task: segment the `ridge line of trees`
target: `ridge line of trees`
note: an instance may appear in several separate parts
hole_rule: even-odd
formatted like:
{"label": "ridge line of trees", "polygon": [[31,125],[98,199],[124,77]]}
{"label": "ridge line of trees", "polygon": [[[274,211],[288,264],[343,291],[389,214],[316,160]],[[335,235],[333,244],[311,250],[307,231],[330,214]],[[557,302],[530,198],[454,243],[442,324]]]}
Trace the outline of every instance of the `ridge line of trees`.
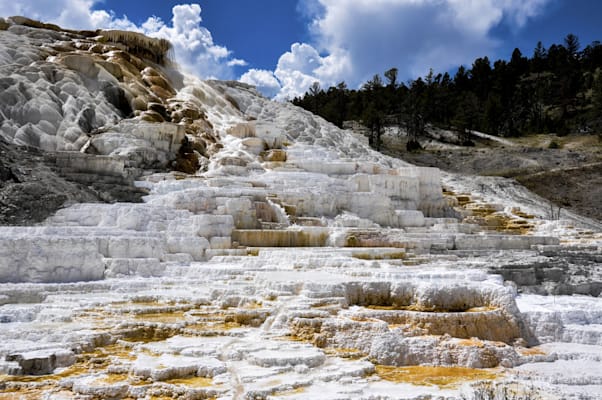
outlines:
{"label": "ridge line of trees", "polygon": [[[377,73],[358,90],[350,89],[342,82],[325,90],[316,81],[306,94],[292,100],[293,104],[300,106],[341,127],[344,121],[352,120],[361,121],[370,131],[370,142],[373,147],[380,149],[380,136],[385,126],[395,124],[404,127],[413,143],[423,134],[427,124],[464,133],[476,130],[499,136],[519,136],[534,133],[589,133],[602,131],[602,44],[596,40],[582,50],[577,36],[568,34],[561,45],[553,44],[547,49],[538,41],[531,57],[525,57],[517,47],[509,60],[497,60],[492,64],[488,57],[477,58],[469,69],[461,65],[453,77],[448,73],[436,73],[431,69],[427,75],[404,83],[399,83],[397,67],[384,72],[384,79]],[[466,144],[470,142],[466,134]]]}

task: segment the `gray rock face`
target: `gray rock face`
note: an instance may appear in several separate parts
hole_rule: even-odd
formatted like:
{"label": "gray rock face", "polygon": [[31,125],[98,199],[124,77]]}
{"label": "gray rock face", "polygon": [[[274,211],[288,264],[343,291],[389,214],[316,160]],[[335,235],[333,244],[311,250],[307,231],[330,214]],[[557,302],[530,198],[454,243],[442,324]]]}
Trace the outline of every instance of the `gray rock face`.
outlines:
{"label": "gray rock face", "polygon": [[0,225],[28,225],[40,222],[66,204],[80,202],[109,202],[122,201],[139,202],[146,191],[135,187],[130,179],[109,174],[101,175],[92,172],[84,173],[72,168],[67,168],[57,163],[57,157],[52,154],[46,153],[32,147],[18,146],[6,142],[0,137]]}
{"label": "gray rock face", "polygon": [[44,375],[52,373],[57,368],[63,368],[72,365],[75,361],[75,356],[73,352],[65,349],[46,349],[44,350],[40,350],[22,353],[11,354],[6,357],[6,361],[10,361],[18,363],[19,367],[19,375]]}
{"label": "gray rock face", "polygon": [[514,282],[521,292],[550,295],[570,295],[577,294],[598,297],[602,292],[602,251],[596,246],[575,246],[536,246],[537,249],[529,253],[522,253],[520,259],[512,259],[511,255],[507,262],[489,269],[491,273],[499,274],[506,280]]}

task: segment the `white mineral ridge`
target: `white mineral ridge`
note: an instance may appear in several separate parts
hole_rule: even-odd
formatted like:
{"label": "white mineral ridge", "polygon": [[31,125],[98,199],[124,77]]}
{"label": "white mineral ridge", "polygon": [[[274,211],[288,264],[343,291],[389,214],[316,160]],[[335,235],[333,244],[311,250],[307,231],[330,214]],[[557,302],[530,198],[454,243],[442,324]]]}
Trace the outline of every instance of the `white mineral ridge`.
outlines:
{"label": "white mineral ridge", "polygon": [[[170,153],[184,135],[182,128],[174,124],[150,124],[137,120],[133,122],[124,120],[130,109],[120,109],[124,103],[132,103],[134,98],[148,95],[147,90],[138,83],[124,78],[132,72],[125,72],[131,65],[125,65],[117,52],[100,49],[98,53],[83,51],[85,44],[83,38],[77,38],[72,34],[37,29],[21,25],[12,25],[0,35],[0,63],[3,69],[1,80],[0,109],[0,135],[9,142],[37,147],[49,151],[81,151],[92,145],[98,154],[122,158],[142,166],[165,165],[167,161],[173,158]],[[146,68],[138,79],[145,79]],[[100,129],[99,134],[91,134]]]}

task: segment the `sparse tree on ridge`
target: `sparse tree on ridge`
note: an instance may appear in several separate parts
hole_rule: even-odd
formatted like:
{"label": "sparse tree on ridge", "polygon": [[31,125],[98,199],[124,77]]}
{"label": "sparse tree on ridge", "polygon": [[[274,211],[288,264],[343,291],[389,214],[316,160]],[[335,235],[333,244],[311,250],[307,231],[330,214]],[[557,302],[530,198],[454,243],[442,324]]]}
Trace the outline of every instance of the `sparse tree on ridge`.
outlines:
{"label": "sparse tree on ridge", "polygon": [[309,94],[315,97],[316,96],[322,91],[320,84],[318,81],[314,81],[310,87],[309,90]]}
{"label": "sparse tree on ridge", "polygon": [[312,98],[314,99],[312,112],[316,114],[318,113],[319,105],[319,101],[318,97],[322,91],[320,84],[318,81],[314,81],[316,82],[313,82],[309,89],[309,93]]}
{"label": "sparse tree on ridge", "polygon": [[375,74],[372,78],[363,85],[363,89],[367,91],[373,91],[384,86],[382,79],[379,74]]}
{"label": "sparse tree on ridge", "polygon": [[578,56],[578,52],[580,48],[580,44],[579,40],[577,36],[571,33],[569,33],[565,38],[564,40],[565,46],[568,52],[570,58],[575,58]]}
{"label": "sparse tree on ridge", "polygon": [[376,149],[380,151],[381,142],[381,138],[384,128],[385,115],[383,102],[385,102],[384,89],[382,78],[377,74],[375,74],[372,79],[364,84],[363,89],[365,92],[367,105],[362,115],[363,124],[368,127],[370,131],[369,144]]}
{"label": "sparse tree on ridge", "polygon": [[454,125],[460,134],[461,142],[462,145],[470,145],[471,141],[470,138],[472,129],[473,131],[478,124],[479,112],[479,102],[477,96],[472,92],[466,92],[460,99],[455,118],[453,122]]}
{"label": "sparse tree on ridge", "polygon": [[[406,130],[408,138],[406,145],[407,151],[413,151],[421,148],[419,139],[424,136],[426,123],[426,117],[425,119],[427,100],[427,93],[428,86],[420,77],[411,83],[409,92],[401,106],[400,121],[400,125]],[[432,81],[432,71],[427,77],[427,81]]]}
{"label": "sparse tree on ridge", "polygon": [[381,144],[381,138],[384,128],[384,124],[385,116],[381,109],[380,111],[372,102],[366,109],[363,115],[362,120],[365,126],[369,128],[370,132],[369,139],[369,145],[377,150],[380,150]]}
{"label": "sparse tree on ridge", "polygon": [[387,87],[389,87],[395,89],[397,86],[398,69],[396,68],[392,68],[386,71],[385,71],[384,75],[387,79]]}
{"label": "sparse tree on ridge", "polygon": [[592,93],[593,107],[591,113],[593,121],[593,127],[598,129],[599,133],[602,129],[602,68],[598,68],[593,82]]}
{"label": "sparse tree on ridge", "polygon": [[534,51],[532,62],[533,72],[541,72],[545,66],[547,55],[547,51],[540,40],[538,42]]}

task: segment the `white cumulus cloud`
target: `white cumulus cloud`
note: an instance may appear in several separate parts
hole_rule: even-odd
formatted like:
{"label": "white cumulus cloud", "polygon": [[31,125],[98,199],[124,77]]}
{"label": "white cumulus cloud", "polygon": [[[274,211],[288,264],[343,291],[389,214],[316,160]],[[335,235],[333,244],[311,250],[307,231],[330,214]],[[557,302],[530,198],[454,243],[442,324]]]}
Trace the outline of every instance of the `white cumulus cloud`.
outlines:
{"label": "white cumulus cloud", "polygon": [[274,74],[281,84],[281,89],[277,97],[279,99],[289,99],[304,93],[313,83],[317,81],[324,85],[334,85],[339,77],[347,72],[345,69],[346,63],[342,61],[343,57],[341,57],[339,65],[332,66],[333,55],[321,56],[317,50],[309,44],[303,43],[294,43],[291,47],[290,51],[285,53],[280,57],[276,68]]}
{"label": "white cumulus cloud", "polygon": [[323,56],[312,46],[306,43],[293,43],[289,51],[281,55],[274,71],[251,69],[240,77],[241,81],[256,86],[264,95],[280,100],[288,100],[305,93],[314,82],[318,82],[325,87],[333,85],[341,81],[341,76],[345,76],[351,70],[350,62],[342,52]]}
{"label": "white cumulus cloud", "polygon": [[525,24],[528,18],[538,15],[550,0],[349,0],[345,2],[334,0],[305,0],[309,8],[321,10],[314,17],[311,25],[317,47],[331,55],[344,50],[345,58],[350,58],[353,69],[346,78],[353,86],[367,79],[375,73],[384,71],[392,67],[399,68],[400,76],[413,77],[427,73],[430,68],[441,71],[456,65],[469,63],[477,57],[486,54],[495,48],[498,42],[489,34],[493,28],[504,22],[518,29]]}
{"label": "white cumulus cloud", "polygon": [[100,28],[123,29],[137,29],[136,25],[130,21],[126,16],[118,17],[110,10],[92,10],[93,5],[102,1],[96,0],[34,0],[26,1],[0,0],[0,15],[5,17],[19,15],[45,22],[53,23],[65,28],[78,29],[93,29]]}
{"label": "white cumulus cloud", "polygon": [[470,64],[475,58],[492,52],[499,43],[491,34],[492,29],[504,23],[515,29],[520,29],[529,18],[539,15],[550,0],[315,0],[300,0],[299,9],[311,19],[310,28],[313,38],[311,44],[293,44],[290,51],[281,56],[273,73],[281,85],[277,99],[291,98],[303,94],[313,82],[318,81],[324,88],[344,80],[352,87],[356,87],[377,73],[382,73],[392,67],[398,68],[400,78],[407,79],[424,75],[432,68],[437,71],[444,71],[461,64]]}
{"label": "white cumulus cloud", "polygon": [[281,90],[281,85],[280,83],[272,71],[263,70],[259,69],[251,69],[240,77],[240,81],[257,87],[258,90],[263,94],[268,97],[273,97],[277,95]]}
{"label": "white cumulus cloud", "polygon": [[233,78],[233,67],[242,64],[245,60],[233,59],[231,52],[225,47],[215,43],[210,31],[201,25],[201,7],[197,4],[181,4],[173,7],[173,15],[171,27],[156,18],[143,24],[144,33],[152,37],[161,37],[167,39],[173,44],[177,60],[184,69],[205,78],[217,78],[228,79]]}
{"label": "white cumulus cloud", "polygon": [[152,37],[159,37],[167,39],[173,44],[177,61],[182,68],[203,78],[211,78],[230,79],[234,78],[234,67],[246,65],[246,61],[232,57],[231,51],[225,47],[215,43],[209,30],[202,26],[201,7],[197,4],[180,4],[173,7],[171,25],[157,17],[152,16],[140,25],[136,25],[126,16],[117,17],[111,10],[91,10],[95,4],[102,4],[101,0],[32,0],[25,2],[10,0],[0,0],[0,15],[4,16],[21,15],[46,22],[54,23],[66,28],[79,29],[120,29],[140,32]]}
{"label": "white cumulus cloud", "polygon": [[245,60],[236,58],[234,58],[227,62],[227,65],[232,67],[233,66],[239,66],[243,67],[248,65],[248,64]]}

